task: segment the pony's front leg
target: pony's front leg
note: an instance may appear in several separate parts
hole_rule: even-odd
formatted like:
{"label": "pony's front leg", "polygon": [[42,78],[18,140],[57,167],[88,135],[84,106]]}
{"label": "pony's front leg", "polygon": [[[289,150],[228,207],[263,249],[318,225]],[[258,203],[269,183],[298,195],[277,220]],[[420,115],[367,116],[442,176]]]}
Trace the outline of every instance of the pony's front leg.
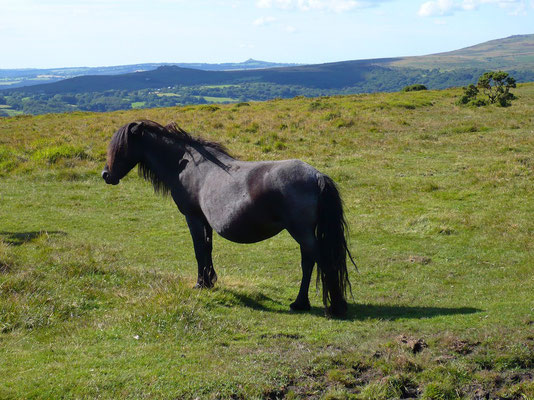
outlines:
{"label": "pony's front leg", "polygon": [[192,237],[196,259],[198,266],[198,276],[195,288],[209,288],[213,287],[218,278],[213,267],[212,256],[212,227],[203,219],[192,216],[186,216],[186,220]]}

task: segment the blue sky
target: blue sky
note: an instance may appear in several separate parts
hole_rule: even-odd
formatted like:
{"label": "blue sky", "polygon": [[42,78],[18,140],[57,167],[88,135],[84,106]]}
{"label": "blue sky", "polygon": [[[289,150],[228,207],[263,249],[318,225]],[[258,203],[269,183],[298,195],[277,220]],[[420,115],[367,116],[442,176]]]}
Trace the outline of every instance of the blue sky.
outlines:
{"label": "blue sky", "polygon": [[268,61],[303,63],[314,63],[384,57],[420,55],[452,50],[511,35],[534,33],[534,0],[374,0],[195,0],[0,0],[0,68],[104,66],[151,62],[237,62],[251,58]]}

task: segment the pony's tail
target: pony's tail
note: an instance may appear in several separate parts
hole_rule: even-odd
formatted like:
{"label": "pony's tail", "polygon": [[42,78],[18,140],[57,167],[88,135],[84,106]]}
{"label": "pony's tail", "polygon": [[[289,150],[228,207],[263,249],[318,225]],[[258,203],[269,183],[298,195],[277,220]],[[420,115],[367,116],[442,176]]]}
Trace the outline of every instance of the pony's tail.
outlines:
{"label": "pony's tail", "polygon": [[345,298],[348,291],[352,295],[351,285],[349,280],[346,261],[347,255],[352,263],[356,266],[348,248],[346,236],[348,227],[344,217],[342,201],[338,190],[333,180],[326,175],[318,174],[317,178],[320,192],[318,206],[318,220],[316,234],[319,249],[317,281],[317,285],[322,284],[323,301],[327,314],[337,318],[345,316],[347,309],[347,302]]}

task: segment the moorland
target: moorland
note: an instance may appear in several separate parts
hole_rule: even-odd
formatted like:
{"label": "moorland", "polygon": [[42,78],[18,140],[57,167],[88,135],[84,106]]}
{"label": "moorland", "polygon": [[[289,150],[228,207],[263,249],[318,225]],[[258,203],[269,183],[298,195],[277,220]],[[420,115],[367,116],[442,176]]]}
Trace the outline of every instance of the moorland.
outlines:
{"label": "moorland", "polygon": [[[534,84],[520,84],[512,107],[461,107],[455,104],[462,90],[383,93],[213,105],[188,106],[95,113],[84,112],[0,118],[0,398],[268,398],[384,399],[399,398],[450,399],[466,398],[519,399],[534,397]],[[149,184],[132,172],[117,186],[105,185],[100,177],[110,136],[123,124],[139,119],[176,123],[193,134],[223,143],[236,156],[246,160],[301,158],[331,176],[339,184],[350,229],[350,248],[359,267],[350,271],[353,295],[346,320],[325,318],[319,294],[311,293],[312,311],[292,314],[288,306],[297,293],[300,276],[298,245],[285,232],[266,242],[242,246],[214,237],[214,263],[220,278],[214,290],[194,290],[196,265],[186,222],[169,198],[156,196]]]}

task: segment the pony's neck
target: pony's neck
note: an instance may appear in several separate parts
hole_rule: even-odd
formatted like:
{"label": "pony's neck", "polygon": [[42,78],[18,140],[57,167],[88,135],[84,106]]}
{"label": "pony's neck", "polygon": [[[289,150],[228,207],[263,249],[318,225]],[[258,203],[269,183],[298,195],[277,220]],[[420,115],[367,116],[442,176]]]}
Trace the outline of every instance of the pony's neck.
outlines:
{"label": "pony's neck", "polygon": [[144,136],[143,146],[144,152],[144,157],[139,166],[140,175],[152,183],[156,192],[169,193],[171,189],[176,187],[178,177],[189,161],[206,172],[206,168],[220,168],[226,171],[229,169],[231,163],[234,159],[229,155],[217,148],[201,143],[192,142],[187,144],[174,142],[164,138],[149,134]]}

